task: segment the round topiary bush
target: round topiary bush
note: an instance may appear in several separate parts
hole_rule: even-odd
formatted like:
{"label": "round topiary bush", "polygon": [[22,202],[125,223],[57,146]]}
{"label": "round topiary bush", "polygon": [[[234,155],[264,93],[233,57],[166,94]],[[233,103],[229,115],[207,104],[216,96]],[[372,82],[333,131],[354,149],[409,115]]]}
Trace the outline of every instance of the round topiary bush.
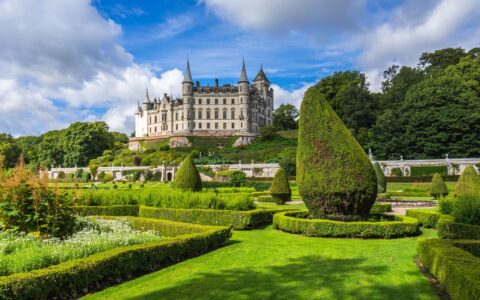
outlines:
{"label": "round topiary bush", "polygon": [[274,176],[270,190],[270,193],[274,199],[277,204],[282,205],[287,201],[291,201],[291,191],[286,173],[284,169],[283,168],[279,168],[276,172]]}
{"label": "round topiary bush", "polygon": [[462,173],[457,182],[455,188],[454,192],[455,196],[475,196],[480,195],[480,177],[472,166],[468,166]]}
{"label": "round topiary bush", "polygon": [[191,155],[188,155],[185,159],[181,164],[176,173],[175,180],[174,184],[176,188],[179,188],[184,190],[197,191],[202,191],[202,182],[198,171],[194,163]]}
{"label": "round topiary bush", "polygon": [[327,214],[342,216],[357,216],[366,217],[375,201],[377,192],[377,185],[375,173],[369,158],[353,136],[330,106],[322,93],[312,86],[306,93],[302,102],[299,123],[297,155],[297,179],[298,189],[312,217],[321,217]]}
{"label": "round topiary bush", "polygon": [[379,163],[377,162],[373,165],[377,181],[378,191],[378,193],[385,193],[387,189],[387,182],[381,167]]}
{"label": "round topiary bush", "polygon": [[434,197],[436,199],[447,196],[449,192],[441,174],[437,173],[435,173],[432,178],[431,185],[430,195]]}

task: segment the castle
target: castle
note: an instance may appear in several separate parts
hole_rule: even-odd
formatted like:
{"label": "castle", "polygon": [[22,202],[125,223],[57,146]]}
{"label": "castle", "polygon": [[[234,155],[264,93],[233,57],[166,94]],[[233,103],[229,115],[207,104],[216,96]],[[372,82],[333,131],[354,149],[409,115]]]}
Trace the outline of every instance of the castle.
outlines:
{"label": "castle", "polygon": [[262,67],[251,84],[248,80],[244,60],[238,85],[227,84],[219,85],[219,81],[215,78],[215,86],[202,86],[199,81],[193,82],[188,59],[184,79],[182,83],[182,98],[174,99],[166,94],[161,98],[150,99],[147,91],[143,103],[139,103],[135,118],[135,138],[131,139],[131,148],[135,148],[138,141],[168,138],[174,141],[174,146],[183,146],[188,143],[188,136],[238,137],[235,145],[247,144],[259,135],[260,128],[265,125],[273,125],[272,115],[274,106],[274,93]]}

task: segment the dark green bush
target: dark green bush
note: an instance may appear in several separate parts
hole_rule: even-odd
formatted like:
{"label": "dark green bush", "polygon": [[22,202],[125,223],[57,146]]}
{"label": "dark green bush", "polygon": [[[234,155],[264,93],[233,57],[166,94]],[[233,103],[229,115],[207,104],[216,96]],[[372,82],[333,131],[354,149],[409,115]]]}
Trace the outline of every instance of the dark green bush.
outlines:
{"label": "dark green bush", "polygon": [[185,190],[196,191],[202,191],[202,182],[200,176],[196,167],[194,163],[191,155],[188,155],[177,170],[175,178],[175,187]]}
{"label": "dark green bush", "polygon": [[477,257],[480,257],[480,240],[459,240],[461,241],[456,241],[452,244],[455,246],[467,251]]}
{"label": "dark green bush", "polygon": [[480,225],[480,195],[475,196],[462,196],[458,197],[454,203],[453,207],[452,214],[455,218],[457,222],[469,224],[474,225]]}
{"label": "dark green bush", "polygon": [[215,225],[230,226],[237,230],[242,229],[250,229],[269,224],[271,224],[273,214],[280,211],[284,211],[289,209],[258,209],[247,211],[216,210],[198,209],[179,209],[157,208],[141,206],[139,212],[139,217],[164,219],[181,222],[210,225]]}
{"label": "dark green bush", "polygon": [[271,195],[274,199],[277,204],[282,205],[286,202],[291,200],[291,191],[286,173],[284,169],[280,168],[279,168],[276,172],[273,179],[271,188],[270,189],[270,193]]}
{"label": "dark green bush", "polygon": [[430,195],[434,197],[436,199],[447,196],[449,192],[441,174],[437,173],[436,172],[433,176],[431,183]]}
{"label": "dark green bush", "polygon": [[256,199],[257,202],[271,202],[276,203],[277,200],[273,197],[269,195],[264,195],[262,196],[258,196]]}
{"label": "dark green bush", "polygon": [[456,198],[452,197],[444,197],[446,198],[441,198],[438,200],[438,204],[439,212],[443,214],[451,214],[451,213],[453,210],[454,204],[456,200]]}
{"label": "dark green bush", "polygon": [[431,176],[437,173],[443,175],[447,175],[448,173],[448,167],[446,166],[412,166],[410,176]]}
{"label": "dark green bush", "polygon": [[466,224],[453,222],[452,220],[442,220],[437,223],[438,233],[438,237],[445,239],[465,239],[480,240],[480,226]]}
{"label": "dark green bush", "polygon": [[46,268],[24,273],[19,273],[9,276],[1,276],[0,281],[0,299],[38,299],[77,298],[84,294],[136,277],[190,257],[200,255],[223,244],[231,235],[229,227],[222,227],[200,226],[205,229],[201,232],[197,225],[184,224],[162,220],[150,220],[138,218],[132,218],[134,226],[141,228],[152,228],[167,236],[171,236],[178,232],[184,234],[177,237],[143,244],[121,247],[89,256],[85,258],[73,260]]}
{"label": "dark green bush", "polygon": [[398,177],[403,176],[403,173],[401,168],[395,167],[396,168],[392,168],[391,171],[391,176],[395,176]]}
{"label": "dark green bush", "polygon": [[415,235],[419,233],[419,224],[417,220],[413,218],[404,216],[395,216],[395,221],[382,221],[346,222],[323,219],[311,219],[305,218],[309,215],[305,212],[282,212],[274,215],[273,222],[274,228],[287,232],[309,236],[324,237],[343,237],[366,238],[390,238]]}
{"label": "dark green bush", "polygon": [[112,206],[77,206],[73,207],[74,213],[84,216],[92,215],[105,216],[138,216],[139,210],[139,205],[114,205]]}
{"label": "dark green bush", "polygon": [[374,165],[374,169],[377,181],[378,189],[378,193],[386,193],[387,189],[387,182],[381,167],[379,163],[377,161]]}
{"label": "dark green bush", "polygon": [[480,195],[480,178],[475,170],[472,166],[468,166],[462,173],[457,182],[455,188],[454,192],[455,196],[476,196]]}
{"label": "dark green bush", "polygon": [[391,204],[387,203],[375,203],[372,207],[370,211],[370,214],[380,214],[393,211],[392,210],[392,208]]}
{"label": "dark green bush", "polygon": [[357,142],[350,131],[329,105],[323,94],[313,86],[306,93],[302,102],[299,123],[297,154],[297,178],[298,189],[311,215],[318,217],[328,214],[339,215],[367,216],[376,198],[377,190],[376,176],[371,162],[361,146]]}
{"label": "dark green bush", "polygon": [[410,209],[406,211],[406,216],[408,216],[417,219],[419,223],[422,227],[429,228],[436,228],[439,221],[442,220],[448,220],[453,221],[454,218],[448,215],[442,214],[439,212],[429,210],[415,209]]}
{"label": "dark green bush", "polygon": [[[464,241],[456,241],[433,239],[419,239],[417,243],[417,248],[418,258],[425,268],[429,272],[444,286],[451,299],[455,300],[472,299],[480,299],[480,283],[479,278],[480,262],[479,258],[464,250],[455,245],[461,244]],[[471,243],[471,241],[465,241],[465,243]]]}

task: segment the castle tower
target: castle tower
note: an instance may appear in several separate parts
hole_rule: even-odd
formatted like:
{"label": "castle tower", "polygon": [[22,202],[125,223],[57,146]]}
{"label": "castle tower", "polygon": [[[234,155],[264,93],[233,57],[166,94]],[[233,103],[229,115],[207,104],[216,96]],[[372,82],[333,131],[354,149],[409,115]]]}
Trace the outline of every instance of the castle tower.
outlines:
{"label": "castle tower", "polygon": [[194,84],[192,79],[189,62],[187,58],[187,63],[185,75],[182,84],[183,109],[183,129],[185,132],[189,132],[193,131],[193,104],[194,106],[193,90]]}
{"label": "castle tower", "polygon": [[253,84],[256,86],[257,90],[261,91],[261,94],[264,99],[268,98],[267,97],[267,91],[269,90],[270,86],[270,82],[266,76],[263,70],[263,66],[262,65],[259,71],[254,80]]}
{"label": "castle tower", "polygon": [[249,131],[250,123],[250,117],[249,119],[250,114],[248,110],[249,87],[249,84],[246,71],[245,62],[244,59],[242,63],[242,68],[240,78],[238,82],[238,91],[240,98],[240,106],[241,108],[240,113],[240,117],[242,125],[241,131]]}

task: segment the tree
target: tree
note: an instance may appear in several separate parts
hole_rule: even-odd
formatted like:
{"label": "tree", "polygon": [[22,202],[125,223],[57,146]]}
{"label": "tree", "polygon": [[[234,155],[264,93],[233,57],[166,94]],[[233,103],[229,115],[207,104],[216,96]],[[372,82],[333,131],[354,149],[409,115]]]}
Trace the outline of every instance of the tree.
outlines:
{"label": "tree", "polygon": [[449,192],[447,187],[441,174],[437,173],[435,173],[432,178],[431,184],[430,195],[434,197],[436,199],[447,196]]}
{"label": "tree", "polygon": [[376,199],[377,187],[375,173],[369,158],[342,121],[329,105],[321,89],[312,86],[306,93],[303,100],[300,113],[297,154],[297,183],[299,191],[312,217],[321,217],[325,215],[347,216],[354,217],[366,217]]}
{"label": "tree", "polygon": [[92,179],[93,180],[95,180],[98,170],[98,164],[95,163],[91,161],[89,165],[90,175],[91,173]]}
{"label": "tree", "polygon": [[378,190],[379,193],[385,193],[387,189],[387,184],[386,179],[384,175],[383,171],[379,163],[377,162],[373,165],[375,173],[377,182]]}
{"label": "tree", "polygon": [[4,166],[8,168],[14,167],[19,158],[21,151],[21,150],[15,142],[14,138],[11,135],[7,134],[0,134],[0,153],[4,158]]}
{"label": "tree", "polygon": [[477,172],[472,166],[468,166],[462,173],[457,182],[454,191],[455,196],[460,197],[467,196],[465,197],[472,196],[480,196],[480,178]]}
{"label": "tree", "polygon": [[264,141],[269,141],[274,139],[278,136],[277,131],[277,130],[274,126],[268,125],[267,125],[260,128],[260,135],[259,140]]}
{"label": "tree", "polygon": [[196,191],[202,191],[202,182],[198,171],[190,154],[185,159],[181,164],[176,173],[175,180],[175,187],[185,190]]}
{"label": "tree", "polygon": [[289,104],[281,104],[273,113],[273,125],[276,129],[281,130],[293,130],[298,128],[297,120],[298,116],[298,112],[297,108],[293,105]]}
{"label": "tree", "polygon": [[291,197],[291,191],[286,173],[284,169],[280,168],[276,171],[276,172],[273,178],[272,183],[270,190],[270,193],[275,200],[275,202],[279,205],[283,205],[286,201],[290,201]]}
{"label": "tree", "polygon": [[457,64],[461,59],[466,56],[465,50],[461,48],[444,48],[430,53],[428,52],[422,53],[419,60],[419,66],[429,71],[445,68],[449,66]]}

